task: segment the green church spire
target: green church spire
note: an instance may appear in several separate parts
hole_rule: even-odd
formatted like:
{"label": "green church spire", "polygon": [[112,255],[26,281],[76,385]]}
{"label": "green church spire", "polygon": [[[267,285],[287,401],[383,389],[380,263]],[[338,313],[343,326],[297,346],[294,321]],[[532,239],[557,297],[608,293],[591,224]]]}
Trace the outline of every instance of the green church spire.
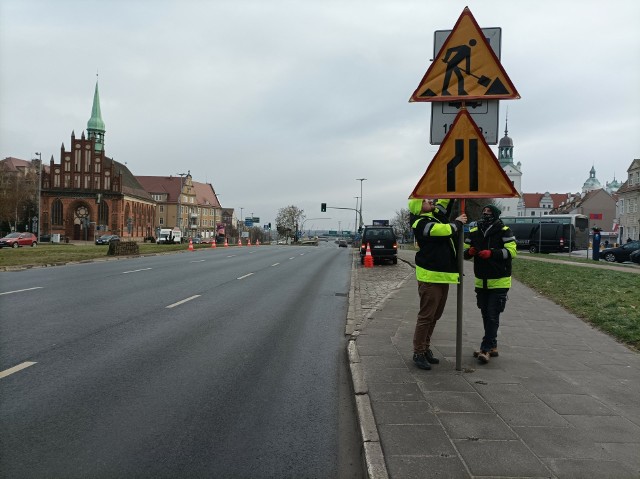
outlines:
{"label": "green church spire", "polygon": [[87,131],[89,139],[95,138],[95,147],[96,151],[100,151],[104,149],[104,143],[105,125],[101,115],[100,103],[98,85],[98,81],[96,81],[95,91],[94,96],[91,117],[87,124]]}

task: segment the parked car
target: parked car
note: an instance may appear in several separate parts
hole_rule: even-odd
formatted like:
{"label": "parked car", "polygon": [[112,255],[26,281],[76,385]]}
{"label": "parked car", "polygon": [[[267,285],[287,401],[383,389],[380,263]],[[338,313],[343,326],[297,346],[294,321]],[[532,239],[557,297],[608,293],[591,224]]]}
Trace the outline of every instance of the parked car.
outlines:
{"label": "parked car", "polygon": [[361,264],[364,264],[364,260],[367,248],[367,244],[369,244],[374,262],[378,260],[388,260],[393,262],[393,264],[397,264],[397,239],[392,227],[386,226],[365,226],[360,247],[360,254]]}
{"label": "parked car", "polygon": [[16,248],[25,246],[37,247],[37,238],[34,234],[27,232],[20,233],[16,232],[15,233],[11,233],[4,237],[0,239],[0,248],[9,247]]}
{"label": "parked car", "polygon": [[638,249],[630,254],[629,258],[631,262],[635,263],[640,264],[640,249]]}
{"label": "parked car", "polygon": [[117,235],[103,235],[101,236],[95,240],[95,244],[98,245],[105,245],[109,244],[110,241],[119,241],[120,237]]}
{"label": "parked car", "polygon": [[631,242],[623,244],[617,247],[607,248],[600,252],[600,258],[608,262],[617,262],[622,263],[630,260],[631,253],[640,249],[640,241],[631,241]]}

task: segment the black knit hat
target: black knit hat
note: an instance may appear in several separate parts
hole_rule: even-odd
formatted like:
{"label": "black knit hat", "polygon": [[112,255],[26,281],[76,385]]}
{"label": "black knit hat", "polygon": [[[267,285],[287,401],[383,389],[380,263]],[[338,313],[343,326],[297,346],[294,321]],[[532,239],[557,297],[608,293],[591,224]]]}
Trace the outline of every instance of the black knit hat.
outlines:
{"label": "black knit hat", "polygon": [[489,204],[484,206],[483,205],[483,210],[487,208],[491,210],[493,214],[496,219],[501,215],[501,210],[494,205],[493,204]]}

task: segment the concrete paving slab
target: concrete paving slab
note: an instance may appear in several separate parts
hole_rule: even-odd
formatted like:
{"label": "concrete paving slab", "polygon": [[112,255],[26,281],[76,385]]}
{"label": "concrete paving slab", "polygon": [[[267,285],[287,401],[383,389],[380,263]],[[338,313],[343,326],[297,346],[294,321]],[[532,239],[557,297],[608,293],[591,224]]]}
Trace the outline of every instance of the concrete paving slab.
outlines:
{"label": "concrete paving slab", "polygon": [[606,450],[603,446],[581,435],[579,431],[572,427],[514,427],[513,429],[519,436],[536,455],[541,458],[559,458],[613,460],[613,458]]}
{"label": "concrete paving slab", "polygon": [[369,394],[372,402],[383,401],[420,401],[424,400],[424,395],[416,383],[373,383],[369,389]]}
{"label": "concrete paving slab", "polygon": [[389,425],[383,424],[379,426],[379,432],[385,455],[402,455],[425,456],[456,457],[457,453],[440,425]]}
{"label": "concrete paving slab", "polygon": [[580,436],[586,438],[599,442],[618,442],[637,443],[640,449],[640,427],[627,419],[619,416],[568,415],[564,417],[571,425],[577,429]]}
{"label": "concrete paving slab", "polygon": [[387,459],[391,473],[390,477],[394,479],[412,479],[437,478],[448,478],[465,479],[471,477],[459,457],[420,456],[411,456],[389,455]]}
{"label": "concrete paving slab", "polygon": [[601,402],[589,395],[585,394],[541,394],[537,396],[559,414],[564,415],[615,415],[616,413]]}
{"label": "concrete paving slab", "polygon": [[432,406],[436,412],[457,412],[464,413],[468,412],[479,413],[485,413],[494,412],[477,392],[441,391],[431,391],[427,396],[427,400]]}
{"label": "concrete paving slab", "polygon": [[438,413],[437,417],[441,422],[444,428],[451,439],[465,439],[472,440],[477,439],[500,440],[514,440],[518,438],[510,427],[499,417],[492,413]]}
{"label": "concrete paving slab", "polygon": [[373,401],[372,405],[377,424],[414,425],[426,424],[435,425],[440,424],[428,403],[424,401],[411,401],[381,402]]}
{"label": "concrete paving slab", "polygon": [[556,477],[564,479],[582,479],[587,478],[610,479],[636,479],[640,477],[638,471],[631,468],[619,462],[613,461],[605,461],[582,459],[548,459],[544,461],[546,465],[553,473]]}
{"label": "concrete paving slab", "polygon": [[468,467],[473,476],[535,477],[550,477],[550,473],[546,466],[519,440],[509,441],[491,441],[455,440],[455,444],[464,462]]}
{"label": "concrete paving slab", "polygon": [[541,401],[537,403],[527,403],[525,408],[522,404],[502,403],[498,403],[491,405],[503,419],[511,426],[537,426],[541,427],[546,426],[565,427],[569,426],[567,420]]}

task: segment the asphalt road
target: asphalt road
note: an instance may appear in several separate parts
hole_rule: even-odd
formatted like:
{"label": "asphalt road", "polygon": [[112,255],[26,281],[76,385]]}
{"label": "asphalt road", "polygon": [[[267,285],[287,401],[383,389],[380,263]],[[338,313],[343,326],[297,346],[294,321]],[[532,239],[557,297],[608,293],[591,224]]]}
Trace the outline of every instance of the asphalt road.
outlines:
{"label": "asphalt road", "polygon": [[309,477],[320,478],[361,476],[358,439],[349,381],[344,331],[352,257],[346,249],[325,244],[317,247],[288,247],[218,248],[180,254],[37,269],[14,273],[0,273],[0,402],[0,477],[155,477]]}

